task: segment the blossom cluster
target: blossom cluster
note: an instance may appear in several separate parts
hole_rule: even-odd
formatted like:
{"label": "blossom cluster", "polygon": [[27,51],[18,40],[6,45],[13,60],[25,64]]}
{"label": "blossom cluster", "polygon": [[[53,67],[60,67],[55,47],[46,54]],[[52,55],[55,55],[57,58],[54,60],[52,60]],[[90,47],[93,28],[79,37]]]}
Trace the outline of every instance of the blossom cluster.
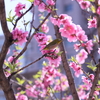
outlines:
{"label": "blossom cluster", "polygon": [[[16,99],[19,100],[28,100],[27,96],[35,98],[41,97],[42,98],[46,98],[44,97],[49,96],[53,97],[53,94],[57,92],[64,91],[66,91],[68,88],[69,87],[66,75],[62,74],[59,70],[59,66],[61,62],[61,58],[59,55],[59,48],[55,48],[50,50],[44,50],[44,49],[49,42],[51,42],[51,38],[45,34],[43,34],[46,33],[49,31],[49,27],[48,27],[46,22],[43,22],[45,23],[41,25],[41,29],[43,33],[36,33],[35,32],[34,37],[38,43],[40,47],[40,50],[42,54],[46,54],[45,58],[48,60],[48,63],[43,67],[41,71],[41,75],[34,81],[34,85],[31,85],[27,84],[26,87],[26,91],[27,97],[26,95],[20,94],[19,92],[16,96]],[[75,73],[73,74],[77,77],[78,77],[82,74],[83,74],[82,64],[84,64],[86,59],[87,59],[89,54],[90,54],[93,49],[93,43],[91,39],[90,41],[85,33],[85,32],[81,27],[80,25],[77,25],[72,22],[72,18],[66,14],[61,14],[58,16],[51,17],[51,22],[59,27],[59,31],[61,34],[61,36],[67,38],[68,42],[74,42],[74,48],[78,54],[76,54],[74,61],[69,62],[69,67],[73,69]],[[78,87],[78,93],[80,100],[87,100],[92,86],[92,83],[94,79],[94,75],[92,74],[89,75],[85,74],[88,76],[82,76],[82,80],[83,84]],[[38,10],[41,12],[48,11],[46,12],[51,12],[53,4],[54,6],[55,4],[54,0],[46,0],[46,4],[44,1],[40,0],[34,0],[33,4],[35,5],[33,6],[38,6]],[[19,28],[15,28],[12,32],[13,39],[15,42],[15,44],[23,45],[22,44],[27,41],[26,37],[27,39],[28,32],[22,32],[24,31],[17,29]],[[92,5],[93,4],[89,1],[85,0],[77,0],[81,8],[81,9],[89,11]],[[20,17],[22,14],[21,10],[25,9],[25,5],[20,3],[15,7],[16,16]],[[88,23],[88,28],[97,28],[97,21],[96,17],[92,17],[94,18],[89,18]],[[62,100],[71,100],[72,98],[71,94],[66,96],[62,97]],[[99,15],[100,15],[100,7],[99,5],[97,9],[95,12]],[[15,58],[12,56],[8,58],[8,62],[13,62],[11,61]],[[95,90],[94,95],[96,94],[97,96],[100,95],[100,94],[97,90],[96,92]],[[100,55],[100,49],[99,47],[98,52]],[[100,0],[98,0],[98,4],[100,4]]]}
{"label": "blossom cluster", "polygon": [[[53,18],[52,16],[51,21],[55,26],[56,24],[59,28],[59,30],[61,34],[63,37],[68,38],[66,39],[70,42],[76,42],[78,43],[74,44],[74,48],[76,51],[80,51],[79,52],[76,56],[75,60],[70,62],[69,65],[74,71],[75,72],[75,76],[78,77],[82,74],[83,74],[83,70],[81,64],[84,64],[85,63],[85,59],[89,58],[88,57],[88,54],[92,53],[91,52],[92,49],[93,51],[93,44],[92,40],[88,40],[88,38],[86,34],[85,35],[85,31],[80,27],[82,26],[76,25],[72,22],[72,18],[69,16],[65,14],[61,14],[60,16]],[[79,86],[78,90],[79,88],[78,94],[80,99],[88,99],[89,93],[92,86],[92,82],[88,79],[90,78],[84,77],[82,77],[83,83],[85,84],[81,85],[82,87],[81,89]],[[92,27],[90,28],[95,27],[95,29],[97,24],[95,18],[93,18],[94,21],[89,22],[92,24],[88,26]],[[90,74],[90,76],[89,76],[92,81],[93,81],[94,77],[95,76]],[[98,94],[99,96],[99,92],[97,91],[95,91],[97,96]],[[99,53],[99,50],[98,51]],[[85,88],[87,89],[84,89]]]}
{"label": "blossom cluster", "polygon": [[[45,68],[44,66],[42,70],[41,77],[37,79],[36,78],[35,85],[32,86],[26,85],[27,90],[26,88],[26,94],[30,97],[38,98],[39,95],[41,97],[44,98],[48,95],[48,96],[52,95],[53,96],[52,90],[53,91],[55,92],[59,91],[57,92],[61,91],[65,91],[68,87],[68,83],[65,75],[62,74],[56,69],[52,66],[45,66]],[[57,78],[60,77],[60,80]]]}
{"label": "blossom cluster", "polygon": [[66,39],[70,42],[79,42],[79,44],[76,43],[74,46],[76,48],[73,48],[77,51],[80,49],[78,48],[82,48],[84,49],[80,51],[76,56],[76,58],[79,64],[83,64],[85,61],[85,60],[88,56],[89,53],[90,55],[92,48],[93,50],[93,45],[92,40],[88,40],[88,38],[86,34],[85,35],[85,31],[80,27],[82,26],[77,25],[72,22],[72,18],[66,14],[62,14],[60,15],[56,18],[53,18],[52,16],[51,21],[55,26],[56,24],[59,28],[59,30],[62,36],[66,38],[68,38]]}
{"label": "blossom cluster", "polygon": [[16,14],[15,15],[19,17],[23,14],[22,13],[21,11],[26,8],[24,7],[27,5],[20,3],[18,3],[15,8],[15,12]]}
{"label": "blossom cluster", "polygon": [[49,36],[45,36],[47,35],[43,33],[36,33],[34,36],[38,43],[39,43],[40,49],[42,53],[43,54],[47,54],[47,53],[50,55],[46,56],[46,59],[48,59],[50,64],[52,65],[56,65],[54,66],[58,67],[61,61],[61,57],[56,54],[59,53],[59,49],[58,48],[51,50],[43,50],[45,46],[49,43],[50,37]]}
{"label": "blossom cluster", "polygon": [[[92,74],[91,74],[87,76],[82,76],[82,80],[84,84],[80,85],[78,89],[78,94],[80,98],[80,99],[87,100],[89,96],[90,91],[92,86],[92,83],[94,79],[94,75]],[[95,90],[94,93],[94,95],[100,95],[99,91],[97,90]],[[91,98],[94,99],[94,98],[95,97]]]}
{"label": "blossom cluster", "polygon": [[[55,3],[54,0],[46,0],[46,3],[43,2],[42,0],[34,0],[34,4],[35,6],[38,6],[38,9],[41,12],[47,11],[50,12],[51,10],[50,6],[52,6],[55,5]],[[46,4],[47,3],[47,4]]]}
{"label": "blossom cluster", "polygon": [[[47,63],[46,66],[43,67],[41,71],[41,75],[37,80],[36,78],[35,85],[32,86],[26,85],[26,94],[30,97],[38,98],[39,95],[41,97],[44,98],[48,95],[49,96],[53,96],[53,95],[52,91],[56,92],[63,91],[67,90],[68,86],[68,82],[66,76],[63,74],[61,74],[58,68],[59,65],[61,60],[60,55],[59,57],[56,53],[60,51],[56,48],[55,50],[43,50],[43,49],[50,40],[50,37],[43,33],[36,33],[34,36],[38,43],[41,48],[40,49],[42,53],[43,54],[47,54],[51,53],[51,55],[48,55],[50,56],[45,58],[48,59],[49,63],[48,61],[48,65]],[[64,98],[68,99],[66,98],[72,98],[68,96]]]}
{"label": "blossom cluster", "polygon": [[27,31],[25,32],[22,30],[20,30],[17,28],[13,30],[12,33],[13,39],[15,42],[15,44],[17,44],[21,45],[27,41],[26,36],[27,38],[28,32]]}

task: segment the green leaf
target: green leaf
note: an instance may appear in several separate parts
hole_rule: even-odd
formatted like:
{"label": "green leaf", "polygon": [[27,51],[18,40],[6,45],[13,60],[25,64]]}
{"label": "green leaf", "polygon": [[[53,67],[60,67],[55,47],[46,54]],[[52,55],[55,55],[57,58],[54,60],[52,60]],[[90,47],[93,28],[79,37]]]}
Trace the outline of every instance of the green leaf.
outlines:
{"label": "green leaf", "polygon": [[13,72],[14,72],[17,65],[15,64],[8,63],[7,67],[9,67],[12,73]]}
{"label": "green leaf", "polygon": [[8,66],[9,66],[9,63],[8,62],[4,62],[5,65]]}
{"label": "green leaf", "polygon": [[42,73],[42,71],[41,70],[36,73],[41,75]]}
{"label": "green leaf", "polygon": [[96,91],[100,91],[100,88],[95,88]]}
{"label": "green leaf", "polygon": [[34,80],[35,79],[40,78],[40,75],[33,75]]}
{"label": "green leaf", "polygon": [[16,79],[20,85],[24,84],[25,80],[21,79],[17,77]]}
{"label": "green leaf", "polygon": [[42,70],[38,71],[36,75],[33,75],[33,78],[36,79],[41,77],[42,71],[40,71]]}
{"label": "green leaf", "polygon": [[59,9],[53,9],[53,11],[57,11]]}
{"label": "green leaf", "polygon": [[16,16],[15,14],[13,17],[11,17],[12,22]]}
{"label": "green leaf", "polygon": [[71,56],[71,57],[72,58],[67,60],[70,61],[76,62],[78,61],[74,58],[76,57]]}
{"label": "green leaf", "polygon": [[94,42],[97,42],[98,44],[99,41],[96,35],[92,36],[94,37]]}
{"label": "green leaf", "polygon": [[23,55],[18,58],[21,59],[25,57]]}
{"label": "green leaf", "polygon": [[27,92],[23,91],[20,91],[20,94],[25,94]]}
{"label": "green leaf", "polygon": [[100,80],[98,80],[98,84],[100,85]]}
{"label": "green leaf", "polygon": [[58,53],[57,54],[59,57],[63,52],[64,51],[61,51]]}
{"label": "green leaf", "polygon": [[48,65],[44,60],[42,64],[43,66],[47,66]]}
{"label": "green leaf", "polygon": [[29,84],[32,84],[32,81],[28,81]]}
{"label": "green leaf", "polygon": [[22,50],[22,48],[18,46],[15,46],[16,50]]}
{"label": "green leaf", "polygon": [[95,71],[97,67],[95,66],[87,65],[87,67],[94,71]]}
{"label": "green leaf", "polygon": [[13,11],[10,11],[8,15],[8,18],[6,20],[9,22],[13,22],[14,18],[15,20],[16,15],[12,16],[11,13]]}
{"label": "green leaf", "polygon": [[84,0],[87,1],[94,2],[96,0]]}
{"label": "green leaf", "polygon": [[5,19],[9,22],[12,22],[10,18]]}
{"label": "green leaf", "polygon": [[26,0],[32,3],[33,2],[35,1],[33,0]]}
{"label": "green leaf", "polygon": [[94,14],[96,11],[96,10],[94,6],[92,4],[91,6],[91,10]]}

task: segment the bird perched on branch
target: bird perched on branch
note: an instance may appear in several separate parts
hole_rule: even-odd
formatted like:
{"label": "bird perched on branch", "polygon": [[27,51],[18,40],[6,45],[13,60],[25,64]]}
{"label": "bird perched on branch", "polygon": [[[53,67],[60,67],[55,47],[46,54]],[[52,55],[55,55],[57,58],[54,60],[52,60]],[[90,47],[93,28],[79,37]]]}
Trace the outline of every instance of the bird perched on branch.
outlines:
{"label": "bird perched on branch", "polygon": [[50,50],[55,48],[63,41],[60,39],[56,39],[54,40],[44,47],[45,48],[41,50]]}

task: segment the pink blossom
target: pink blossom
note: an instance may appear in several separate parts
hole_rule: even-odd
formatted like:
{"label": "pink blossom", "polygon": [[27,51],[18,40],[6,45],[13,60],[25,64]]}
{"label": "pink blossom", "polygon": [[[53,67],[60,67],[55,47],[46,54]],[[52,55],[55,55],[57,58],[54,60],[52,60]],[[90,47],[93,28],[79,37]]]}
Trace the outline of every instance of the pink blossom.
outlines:
{"label": "pink blossom", "polygon": [[100,92],[98,91],[94,91],[94,95],[98,95],[99,97]]}
{"label": "pink blossom", "polygon": [[13,61],[14,57],[12,56],[11,55],[8,59],[8,62],[12,63],[11,62]]}
{"label": "pink blossom", "polygon": [[84,32],[83,30],[78,32],[77,31],[76,36],[79,41],[87,41],[88,39],[87,35],[85,35],[85,31]]}
{"label": "pink blossom", "polygon": [[57,91],[64,91],[69,87],[68,82],[66,76],[62,74],[60,77],[60,79],[56,79],[55,82],[54,90]]}
{"label": "pink blossom", "polygon": [[9,48],[7,54],[11,53],[10,52],[10,49]]}
{"label": "pink blossom", "polygon": [[66,24],[64,27],[64,28],[68,34],[75,34],[76,26],[75,24],[71,23],[70,24]]}
{"label": "pink blossom", "polygon": [[78,91],[78,93],[80,100],[86,100],[87,96],[86,92],[81,89],[81,90]]}
{"label": "pink blossom", "polygon": [[46,45],[46,43],[48,43],[49,38],[45,35],[47,34],[40,33],[36,33],[34,36],[34,37],[37,41],[39,44],[39,46],[42,46],[42,50]]}
{"label": "pink blossom", "polygon": [[81,46],[80,44],[74,44],[74,48],[77,52]]}
{"label": "pink blossom", "polygon": [[34,98],[38,97],[39,92],[36,90],[36,86],[35,85],[32,87],[31,87],[28,85],[26,85],[27,90],[26,88],[26,94],[30,97],[36,97]]}
{"label": "pink blossom", "polygon": [[34,0],[34,4],[35,6],[40,4],[41,2],[41,0]]}
{"label": "pink blossom", "polygon": [[59,16],[59,20],[60,24],[64,25],[72,23],[72,17],[67,15],[68,14],[60,14]]}
{"label": "pink blossom", "polygon": [[89,20],[88,23],[88,28],[94,28],[92,27],[96,28],[97,26],[97,21],[95,17],[92,18],[94,19]]}
{"label": "pink blossom", "polygon": [[84,85],[80,85],[81,90],[90,90],[90,86],[89,88],[87,84],[82,84]]}
{"label": "pink blossom", "polygon": [[10,69],[8,69],[4,71],[5,76],[8,77],[12,74],[11,73]]}
{"label": "pink blossom", "polygon": [[98,0],[98,4],[100,5],[100,0]]}
{"label": "pink blossom", "polygon": [[60,26],[59,20],[56,18],[51,17],[50,19],[53,24],[56,25]]}
{"label": "pink blossom", "polygon": [[55,85],[54,88],[55,91],[61,91],[62,90],[61,85]]}
{"label": "pink blossom", "polygon": [[16,16],[20,17],[22,15],[21,10],[25,9],[25,4],[20,3],[19,2],[15,8]]}
{"label": "pink blossom", "polygon": [[70,62],[69,67],[70,65],[71,69],[72,67],[75,72],[75,76],[78,77],[79,77],[80,74],[84,74],[83,73],[81,69],[81,66],[78,65],[74,62]]}
{"label": "pink blossom", "polygon": [[75,72],[77,69],[77,64],[74,62],[70,62],[69,67],[70,65],[71,69],[72,67]]}
{"label": "pink blossom", "polygon": [[100,16],[100,5],[97,9],[97,14],[99,14]]}
{"label": "pink blossom", "polygon": [[[12,56],[9,56],[8,58],[8,62],[11,63],[14,59],[16,57]],[[18,63],[19,61],[17,59],[15,63]]]}
{"label": "pink blossom", "polygon": [[79,3],[81,8],[84,9],[86,9],[90,7],[90,2],[88,1],[80,1]]}
{"label": "pink blossom", "polygon": [[52,0],[46,0],[47,4],[51,5],[55,5],[55,2]]}
{"label": "pink blossom", "polygon": [[87,43],[85,45],[86,48],[87,50],[89,54],[92,49],[93,51],[93,45],[92,40],[91,40],[87,41]]}
{"label": "pink blossom", "polygon": [[76,60],[77,60],[79,64],[83,64],[84,63],[86,58],[88,57],[88,53],[83,49],[76,55]]}
{"label": "pink blossom", "polygon": [[92,84],[91,81],[87,78],[88,77],[82,76],[82,81],[87,84],[85,85],[89,85],[87,86],[91,88]]}
{"label": "pink blossom", "polygon": [[66,25],[62,28],[59,29],[59,31],[60,31],[62,36],[68,38],[66,39],[70,42],[76,42],[77,41],[76,34],[76,25],[72,23],[71,23],[67,25]]}
{"label": "pink blossom", "polygon": [[49,85],[53,85],[54,81],[52,75],[46,74],[44,78],[43,83],[45,86],[46,87],[51,86]]}
{"label": "pink blossom", "polygon": [[76,33],[83,31],[82,27],[80,25],[76,25]]}
{"label": "pink blossom", "polygon": [[78,77],[79,77],[80,74],[84,74],[83,73],[81,69],[81,66],[78,65],[74,62],[72,62],[68,65],[71,67],[71,69],[72,67],[75,72],[75,76]]}
{"label": "pink blossom", "polygon": [[[51,65],[55,65],[57,68],[61,62],[61,56],[59,56],[56,54],[60,51],[56,49],[55,51],[56,52],[52,53],[49,52],[53,52],[55,50],[48,50],[50,51],[46,50],[45,49],[46,53],[48,53],[50,53],[48,57],[47,55],[46,59],[50,60],[49,61],[50,66]],[[45,54],[45,52],[43,50],[42,52],[44,52],[43,54]]]}
{"label": "pink blossom", "polygon": [[59,17],[55,18],[51,17],[51,21],[54,25],[58,25],[60,28],[60,24],[61,25],[65,26],[67,23],[67,25],[72,23],[72,17],[71,17],[66,14],[60,14]]}
{"label": "pink blossom", "polygon": [[15,42],[15,44],[17,44],[21,45],[27,41],[26,38],[28,34],[28,32],[23,32],[23,31],[18,29],[17,27],[16,29],[15,29],[12,31],[13,39]]}
{"label": "pink blossom", "polygon": [[84,73],[83,72],[81,69],[81,66],[77,65],[77,68],[75,72],[75,76],[77,77],[81,76],[79,75]]}
{"label": "pink blossom", "polygon": [[98,52],[100,55],[100,48],[98,48]]}
{"label": "pink blossom", "polygon": [[83,1],[85,0],[77,0],[78,2]]}
{"label": "pink blossom", "polygon": [[72,96],[70,95],[68,96],[67,94],[67,96],[62,98],[62,100],[73,100]]}
{"label": "pink blossom", "polygon": [[44,24],[42,24],[41,29],[44,33],[48,33],[49,32],[49,28],[46,23]]}
{"label": "pink blossom", "polygon": [[38,8],[40,12],[44,12],[46,8],[46,6],[43,2],[39,4]]}
{"label": "pink blossom", "polygon": [[28,97],[27,96],[23,94],[17,93],[16,99],[19,100],[28,100]]}
{"label": "pink blossom", "polygon": [[[43,72],[42,72],[42,76],[41,76],[42,84],[44,84],[44,87],[47,88],[49,85],[52,85],[54,83],[54,79],[53,79],[54,78],[54,71],[52,70],[52,72],[49,71],[48,69],[45,69],[44,67]],[[50,66],[50,68],[53,68]],[[46,67],[47,68],[47,67]],[[51,70],[51,69],[50,70]]]}
{"label": "pink blossom", "polygon": [[90,74],[89,77],[93,82],[94,79],[94,75],[92,74]]}

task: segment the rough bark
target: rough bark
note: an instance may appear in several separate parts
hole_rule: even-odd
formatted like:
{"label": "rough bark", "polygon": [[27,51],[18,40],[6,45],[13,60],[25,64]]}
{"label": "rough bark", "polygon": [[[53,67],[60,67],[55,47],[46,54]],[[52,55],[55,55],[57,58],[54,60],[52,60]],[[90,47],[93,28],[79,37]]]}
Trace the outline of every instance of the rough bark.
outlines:
{"label": "rough bark", "polygon": [[5,38],[3,46],[0,53],[0,85],[5,95],[6,100],[16,100],[14,94],[14,93],[11,86],[9,81],[4,74],[3,69],[4,59],[5,61],[6,55],[7,53],[9,48],[12,43],[12,36],[8,29],[6,20],[5,7],[4,0],[0,0],[0,20],[3,32]]}

